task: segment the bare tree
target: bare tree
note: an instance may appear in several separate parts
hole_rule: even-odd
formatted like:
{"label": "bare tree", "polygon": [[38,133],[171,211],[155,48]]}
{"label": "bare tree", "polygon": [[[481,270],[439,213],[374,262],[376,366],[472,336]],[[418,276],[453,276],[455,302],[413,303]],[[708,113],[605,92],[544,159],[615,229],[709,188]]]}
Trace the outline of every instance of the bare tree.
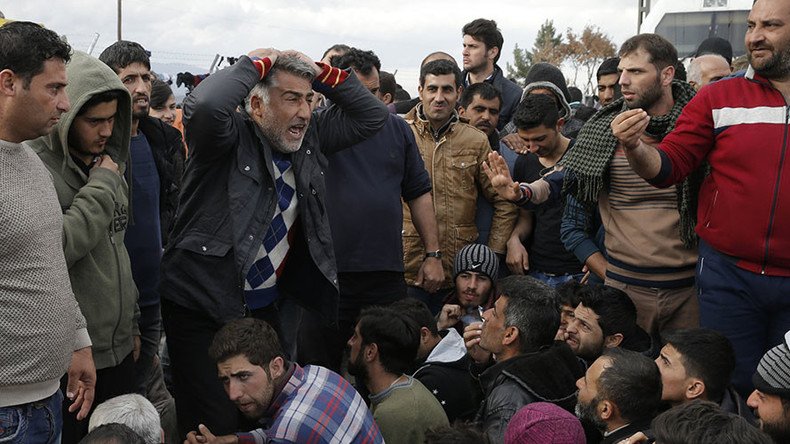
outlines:
{"label": "bare tree", "polygon": [[568,29],[565,36],[567,41],[563,46],[566,59],[574,70],[573,84],[577,84],[578,75],[580,70],[584,69],[587,76],[587,81],[585,87],[585,94],[593,94],[594,90],[594,86],[592,82],[596,67],[606,59],[615,56],[615,45],[607,35],[601,31],[599,27],[592,25],[587,25],[579,36],[570,29]]}

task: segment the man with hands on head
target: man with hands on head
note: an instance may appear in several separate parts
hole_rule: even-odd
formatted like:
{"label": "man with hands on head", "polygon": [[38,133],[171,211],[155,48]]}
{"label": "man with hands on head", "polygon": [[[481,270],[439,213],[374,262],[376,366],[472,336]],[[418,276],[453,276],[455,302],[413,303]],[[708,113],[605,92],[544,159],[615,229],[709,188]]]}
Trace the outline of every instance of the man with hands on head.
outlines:
{"label": "man with hands on head", "polygon": [[[329,324],[337,321],[338,301],[337,274],[325,198],[324,155],[353,145],[378,132],[388,117],[387,108],[362,85],[355,74],[312,61],[299,52],[258,49],[203,81],[185,101],[184,113],[190,157],[185,173],[176,221],[162,263],[161,283],[162,311],[174,376],[179,424],[184,435],[201,423],[220,435],[240,430],[240,418],[216,377],[216,367],[206,352],[215,332],[228,321],[245,316],[267,320],[278,333],[288,359],[293,359],[291,347],[296,332],[283,333],[283,328],[296,328],[295,314],[303,307],[314,311]],[[332,105],[312,114],[310,107],[314,88],[330,99]],[[310,362],[311,356],[300,356],[299,362]],[[244,112],[236,111],[240,102],[245,101]]]}

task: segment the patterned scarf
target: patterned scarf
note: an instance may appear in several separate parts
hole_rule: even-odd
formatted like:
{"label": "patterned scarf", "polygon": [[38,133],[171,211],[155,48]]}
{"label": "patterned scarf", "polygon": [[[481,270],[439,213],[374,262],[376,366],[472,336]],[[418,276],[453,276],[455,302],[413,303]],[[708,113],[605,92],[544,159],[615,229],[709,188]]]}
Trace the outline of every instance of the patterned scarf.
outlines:
{"label": "patterned scarf", "polygon": [[[612,132],[610,124],[616,116],[627,109],[622,97],[597,112],[582,128],[576,140],[575,148],[567,153],[560,163],[574,173],[567,175],[563,188],[563,193],[571,193],[586,210],[594,209],[601,191],[608,183],[609,166],[618,142]],[[680,235],[684,245],[690,248],[697,244],[695,231],[698,190],[707,170],[706,164],[690,175],[681,183],[677,185],[677,204],[680,215]],[[686,82],[674,80],[671,86],[674,100],[674,105],[667,115],[659,116],[652,116],[645,133],[659,142],[672,131],[682,110],[695,94],[694,88]],[[574,209],[568,208],[572,214]]]}

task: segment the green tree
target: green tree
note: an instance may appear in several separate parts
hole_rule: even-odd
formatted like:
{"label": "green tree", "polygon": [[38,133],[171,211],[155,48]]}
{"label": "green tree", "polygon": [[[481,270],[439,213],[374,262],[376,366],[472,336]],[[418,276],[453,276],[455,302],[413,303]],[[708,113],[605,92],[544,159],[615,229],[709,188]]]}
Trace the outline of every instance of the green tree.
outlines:
{"label": "green tree", "polygon": [[566,58],[562,35],[557,32],[552,20],[546,20],[539,29],[531,52],[521,48],[516,44],[514,51],[514,64],[507,63],[508,77],[517,79],[522,84],[529,70],[533,64],[541,62],[547,62],[559,67],[563,63]]}

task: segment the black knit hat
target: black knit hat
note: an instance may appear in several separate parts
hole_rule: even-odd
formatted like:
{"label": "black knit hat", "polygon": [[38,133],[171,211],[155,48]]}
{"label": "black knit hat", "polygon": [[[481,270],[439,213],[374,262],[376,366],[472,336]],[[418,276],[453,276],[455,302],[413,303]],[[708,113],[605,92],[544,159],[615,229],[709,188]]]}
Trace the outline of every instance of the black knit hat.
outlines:
{"label": "black knit hat", "polygon": [[485,274],[492,282],[496,280],[498,275],[498,259],[495,253],[487,246],[480,244],[469,244],[462,248],[457,254],[454,261],[453,280],[461,273],[467,271]]}
{"label": "black knit hat", "polygon": [[732,64],[733,50],[731,43],[726,39],[719,37],[710,37],[701,42],[694,56],[697,57],[708,54],[718,54],[725,58],[729,64]]}
{"label": "black knit hat", "polygon": [[766,352],[758,364],[757,370],[753,376],[753,383],[755,388],[765,393],[773,394],[786,399],[790,399],[790,330],[785,335],[783,343],[776,346]]}
{"label": "black knit hat", "polygon": [[572,102],[565,78],[559,68],[551,64],[543,62],[540,62],[533,65],[528,72],[525,79],[525,85],[528,86],[533,83],[538,82],[549,82],[555,85],[562,93],[567,103]]}

